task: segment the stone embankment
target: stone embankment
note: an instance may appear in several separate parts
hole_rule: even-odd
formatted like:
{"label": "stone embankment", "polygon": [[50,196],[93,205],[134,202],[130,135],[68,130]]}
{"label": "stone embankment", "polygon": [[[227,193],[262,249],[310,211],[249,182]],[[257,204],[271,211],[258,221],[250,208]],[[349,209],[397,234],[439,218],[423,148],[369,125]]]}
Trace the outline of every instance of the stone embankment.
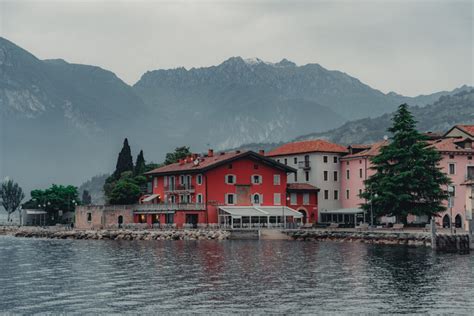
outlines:
{"label": "stone embankment", "polygon": [[221,230],[90,230],[86,231],[78,230],[64,230],[58,231],[47,229],[38,229],[34,230],[17,228],[19,229],[4,229],[0,234],[9,235],[17,237],[42,238],[57,239],[114,240],[221,240],[228,239],[229,235],[229,232]]}

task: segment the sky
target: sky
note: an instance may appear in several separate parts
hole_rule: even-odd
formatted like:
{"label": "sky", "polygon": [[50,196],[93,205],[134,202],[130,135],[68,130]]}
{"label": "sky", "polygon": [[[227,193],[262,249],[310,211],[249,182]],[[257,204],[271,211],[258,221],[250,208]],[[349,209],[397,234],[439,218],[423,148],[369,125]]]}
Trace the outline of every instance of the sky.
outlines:
{"label": "sky", "polygon": [[129,84],[134,84],[146,71],[158,69],[204,67],[218,64],[232,56],[255,57],[272,62],[286,58],[298,64],[317,63],[328,69],[345,72],[386,93],[392,91],[411,96],[456,88],[464,84],[474,85],[473,44],[474,1],[428,1],[422,0],[400,1],[227,1],[49,1],[0,0],[0,35],[22,47],[41,59],[62,58],[69,62],[96,65],[112,71]]}

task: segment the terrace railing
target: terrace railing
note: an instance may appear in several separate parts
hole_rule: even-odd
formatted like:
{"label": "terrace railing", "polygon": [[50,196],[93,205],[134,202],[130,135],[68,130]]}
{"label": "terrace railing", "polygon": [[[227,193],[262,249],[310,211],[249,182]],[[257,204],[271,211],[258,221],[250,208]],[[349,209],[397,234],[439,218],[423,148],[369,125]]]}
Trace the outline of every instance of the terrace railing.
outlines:
{"label": "terrace railing", "polygon": [[201,203],[160,203],[158,204],[139,204],[134,206],[133,209],[136,211],[167,211],[188,210],[190,211],[195,210],[205,210],[206,208],[205,204]]}

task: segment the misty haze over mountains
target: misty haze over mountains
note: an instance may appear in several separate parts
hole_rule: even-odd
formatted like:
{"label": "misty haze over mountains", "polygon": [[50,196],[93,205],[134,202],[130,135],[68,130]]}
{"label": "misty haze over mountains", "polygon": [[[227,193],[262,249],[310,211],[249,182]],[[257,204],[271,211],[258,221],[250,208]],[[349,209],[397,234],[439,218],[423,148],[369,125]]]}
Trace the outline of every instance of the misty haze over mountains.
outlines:
{"label": "misty haze over mountains", "polygon": [[190,145],[193,151],[204,151],[207,145],[219,150],[254,142],[274,142],[287,141],[302,135],[321,133],[336,128],[349,121],[390,113],[401,103],[422,106],[435,102],[441,95],[449,95],[470,89],[465,86],[453,91],[438,92],[427,96],[408,97],[393,93],[385,94],[340,71],[330,71],[317,64],[299,66],[285,59],[277,63],[269,63],[256,59],[230,58],[219,65],[203,68],[159,70],[149,71],[133,86],[129,86],[113,73],[96,66],[72,64],[60,59],[52,60],[41,60],[7,40],[0,37],[0,177],[11,176],[28,191],[35,187],[43,187],[52,183],[69,183],[77,185],[95,175],[112,171],[124,137],[128,137],[135,153],[143,148],[147,161],[161,162],[165,153],[180,145]]}

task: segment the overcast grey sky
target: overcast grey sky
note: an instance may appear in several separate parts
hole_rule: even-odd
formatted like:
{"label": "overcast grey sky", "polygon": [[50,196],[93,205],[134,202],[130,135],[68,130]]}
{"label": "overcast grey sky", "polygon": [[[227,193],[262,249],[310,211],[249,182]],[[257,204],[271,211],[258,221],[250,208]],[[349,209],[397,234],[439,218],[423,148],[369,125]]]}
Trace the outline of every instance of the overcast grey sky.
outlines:
{"label": "overcast grey sky", "polygon": [[18,1],[0,0],[0,34],[41,58],[62,58],[70,62],[96,65],[112,71],[129,84],[135,83],[145,71],[162,68],[211,66],[219,63],[231,56],[256,57],[273,62],[286,58],[299,64],[318,63],[327,68],[343,71],[384,92],[394,91],[407,95],[425,94],[440,90],[452,89],[463,84],[473,85],[473,29],[474,1],[277,1],[139,1]]}

